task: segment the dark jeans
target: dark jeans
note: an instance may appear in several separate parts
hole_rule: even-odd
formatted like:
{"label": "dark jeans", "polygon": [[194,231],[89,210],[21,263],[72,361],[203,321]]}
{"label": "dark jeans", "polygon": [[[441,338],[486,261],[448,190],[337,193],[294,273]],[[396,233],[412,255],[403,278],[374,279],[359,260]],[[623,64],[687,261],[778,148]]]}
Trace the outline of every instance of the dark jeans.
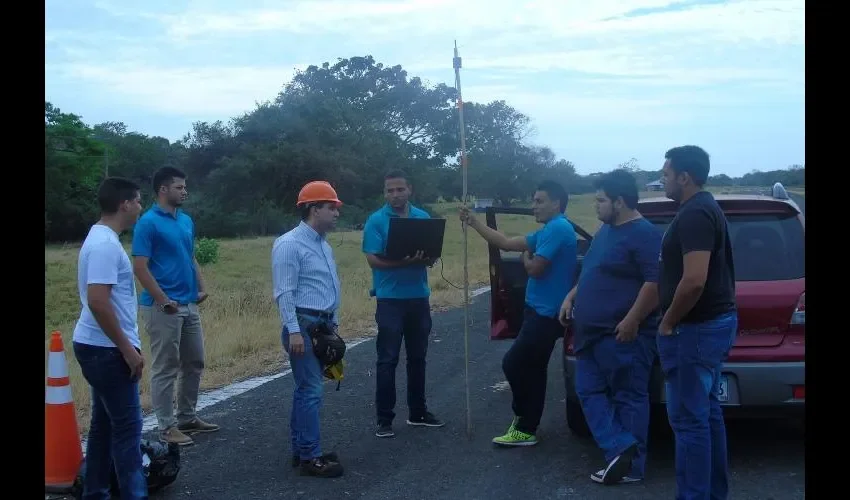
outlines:
{"label": "dark jeans", "polygon": [[728,498],[729,476],[725,425],[722,410],[718,399],[721,369],[735,340],[738,320],[736,312],[730,312],[701,323],[678,325],[671,336],[658,335],[657,340],[660,361],[666,377],[667,410],[670,423],[675,435],[675,459],[677,486],[677,500],[719,500]]}
{"label": "dark jeans", "polygon": [[[323,401],[323,371],[318,358],[314,353],[311,339],[308,332],[310,327],[321,320],[316,317],[300,313],[296,313],[304,345],[304,352],[299,355],[290,355],[289,360],[295,386],[290,417],[290,438],[293,455],[298,455],[302,461],[320,457],[322,453],[320,442],[320,412]],[[289,333],[285,326],[282,332],[282,343],[285,350],[289,353]]]}
{"label": "dark jeans", "polygon": [[82,499],[87,500],[109,500],[111,479],[113,467],[117,476],[122,499],[148,499],[147,484],[143,471],[141,446],[142,424],[142,414],[138,381],[131,380],[129,368],[118,348],[94,346],[73,342],[75,356],[81,368],[82,374],[90,386],[92,403],[90,427],[87,440],[85,474]]}
{"label": "dark jeans", "polygon": [[535,434],[543,413],[547,382],[548,364],[556,341],[564,336],[564,328],[557,319],[538,315],[532,308],[525,307],[523,322],[517,337],[510,349],[505,354],[502,364],[503,371],[511,387],[513,399],[512,404],[513,413],[519,418],[515,428],[523,432]]}
{"label": "dark jeans", "polygon": [[405,347],[407,376],[407,403],[410,417],[415,418],[427,412],[425,391],[426,357],[429,337],[432,326],[429,298],[421,299],[378,299],[375,317],[378,328],[376,345],[377,353],[376,376],[376,403],[377,419],[379,424],[391,424],[395,416],[396,393],[395,376],[403,339]]}
{"label": "dark jeans", "polygon": [[606,462],[608,462],[631,446],[637,444],[638,452],[633,461],[629,477],[643,480],[645,472],[647,439],[650,416],[649,385],[651,370],[656,351],[655,336],[640,334],[633,342],[618,342],[613,335],[604,335],[589,344],[577,353],[576,388],[589,427],[597,443],[604,453]]}

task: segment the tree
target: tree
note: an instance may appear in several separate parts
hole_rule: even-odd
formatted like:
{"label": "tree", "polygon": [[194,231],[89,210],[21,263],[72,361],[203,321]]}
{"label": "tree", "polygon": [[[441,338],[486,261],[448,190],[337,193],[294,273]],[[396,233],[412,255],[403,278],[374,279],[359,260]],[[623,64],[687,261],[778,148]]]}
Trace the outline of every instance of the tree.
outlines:
{"label": "tree", "polygon": [[95,195],[97,187],[103,177],[104,145],[93,138],[92,130],[84,124],[79,116],[63,112],[46,100],[45,105],[45,241],[76,239],[86,234],[88,226],[97,218]]}
{"label": "tree", "polygon": [[[148,202],[152,173],[165,164],[185,170],[189,195],[186,208],[194,217],[198,236],[223,237],[278,234],[297,223],[294,207],[299,188],[309,180],[324,179],[332,183],[345,203],[340,225],[357,226],[382,202],[383,175],[390,169],[406,170],[414,186],[414,201],[420,204],[462,196],[462,177],[459,167],[459,113],[456,90],[443,84],[433,86],[409,75],[400,65],[386,66],[368,55],[310,66],[282,84],[279,94],[238,116],[210,122],[195,122],[182,139],[171,144],[167,139],[131,131],[124,123],[107,121],[89,128],[77,115],[63,113],[45,102],[45,238],[49,241],[80,240],[98,215],[94,192],[108,165],[109,174],[130,177],[140,183]],[[464,102],[470,193],[505,204],[529,199],[540,179],[557,179],[572,195],[591,191],[594,174],[582,177],[570,161],[558,157],[548,146],[529,143],[534,131],[530,118],[501,99],[486,103]],[[786,170],[752,173],[735,182],[769,185],[778,180],[787,186],[804,185],[805,168],[794,166]],[[660,177],[660,172],[642,171],[634,158],[620,165],[633,172],[640,185]]]}

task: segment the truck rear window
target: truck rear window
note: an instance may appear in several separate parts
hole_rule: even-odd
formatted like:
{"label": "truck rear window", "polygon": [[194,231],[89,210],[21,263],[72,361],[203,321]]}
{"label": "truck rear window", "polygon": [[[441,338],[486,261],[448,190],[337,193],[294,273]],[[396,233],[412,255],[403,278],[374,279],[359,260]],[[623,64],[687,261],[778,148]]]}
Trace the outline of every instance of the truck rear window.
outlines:
{"label": "truck rear window", "polygon": [[[749,215],[727,214],[732,244],[736,281],[769,281],[799,279],[805,277],[805,239],[803,227],[795,215]],[[646,218],[654,223],[663,233],[669,224],[671,217],[655,218],[650,216]]]}

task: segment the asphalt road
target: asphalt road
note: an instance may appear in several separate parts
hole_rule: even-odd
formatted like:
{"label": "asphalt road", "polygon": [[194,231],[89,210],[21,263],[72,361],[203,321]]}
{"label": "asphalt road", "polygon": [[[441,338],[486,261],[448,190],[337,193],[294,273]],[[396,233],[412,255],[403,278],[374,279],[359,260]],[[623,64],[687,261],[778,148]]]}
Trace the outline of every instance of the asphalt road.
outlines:
{"label": "asphalt road", "polygon": [[[476,298],[470,309],[470,389],[474,436],[467,440],[464,383],[463,310],[453,310],[435,316],[429,355],[428,392],[430,409],[448,422],[443,429],[406,427],[404,357],[400,362],[398,383],[400,407],[394,439],[379,439],[374,436],[374,342],[368,342],[348,351],[346,377],[338,392],[335,384],[327,383],[322,424],[324,449],[338,451],[347,474],[339,479],[324,479],[300,476],[291,468],[288,424],[293,384],[291,374],[201,411],[202,417],[223,425],[220,432],[197,437],[195,445],[183,449],[183,469],[176,483],[152,498],[217,500],[302,498],[321,499],[503,499],[516,498],[673,499],[675,491],[672,438],[660,435],[651,442],[647,481],[640,485],[605,487],[590,482],[588,475],[602,466],[602,457],[592,441],[572,437],[565,424],[560,349],[560,341],[551,359],[548,399],[537,446],[521,449],[495,449],[489,440],[504,432],[510,420],[510,393],[501,371],[501,358],[510,342],[487,339],[488,294]],[[804,435],[800,425],[730,422],[729,437],[734,498],[783,499],[804,498]]]}

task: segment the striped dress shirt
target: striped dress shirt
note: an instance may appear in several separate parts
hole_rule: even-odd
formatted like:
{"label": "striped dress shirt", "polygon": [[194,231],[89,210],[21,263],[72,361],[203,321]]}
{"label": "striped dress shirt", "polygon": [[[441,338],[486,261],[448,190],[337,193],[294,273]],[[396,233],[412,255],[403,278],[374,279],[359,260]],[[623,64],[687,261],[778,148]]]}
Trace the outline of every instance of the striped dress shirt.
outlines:
{"label": "striped dress shirt", "polygon": [[279,309],[282,323],[290,333],[300,332],[296,314],[296,308],[305,308],[332,313],[334,323],[338,325],[338,309],[341,301],[340,284],[332,249],[327,240],[306,223],[301,222],[298,226],[277,238],[273,245],[271,258],[272,264],[273,297]]}

